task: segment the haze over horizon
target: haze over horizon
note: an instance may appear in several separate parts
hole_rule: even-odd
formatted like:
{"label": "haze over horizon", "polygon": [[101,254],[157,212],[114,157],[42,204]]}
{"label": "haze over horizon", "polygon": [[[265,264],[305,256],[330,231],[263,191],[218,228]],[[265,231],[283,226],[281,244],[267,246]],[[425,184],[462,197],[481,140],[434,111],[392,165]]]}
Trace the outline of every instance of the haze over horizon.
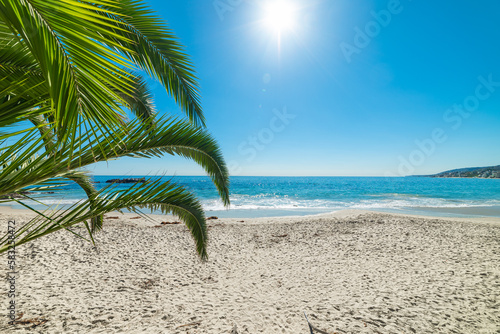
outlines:
{"label": "haze over horizon", "polygon": [[[151,0],[150,4],[170,26],[191,57],[201,83],[201,93],[208,129],[219,142],[232,175],[281,176],[393,176],[433,174],[457,168],[500,165],[500,51],[495,42],[500,40],[500,3],[490,0],[473,3],[466,1],[445,1],[437,3],[405,0],[374,1],[353,0],[230,1],[226,0],[167,2]],[[194,162],[175,157],[158,159],[125,159],[98,164],[90,169],[97,175],[205,175]],[[157,84],[153,89],[159,114],[170,113],[183,117],[174,103]]]}

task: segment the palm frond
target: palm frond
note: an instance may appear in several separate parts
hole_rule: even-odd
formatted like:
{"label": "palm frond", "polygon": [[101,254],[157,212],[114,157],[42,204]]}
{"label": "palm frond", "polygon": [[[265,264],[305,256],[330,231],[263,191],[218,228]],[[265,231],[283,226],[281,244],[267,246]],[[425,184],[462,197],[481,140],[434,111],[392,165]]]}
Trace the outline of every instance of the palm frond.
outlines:
{"label": "palm frond", "polygon": [[[110,19],[105,15],[96,14],[93,7],[79,1],[31,0],[2,0],[0,4],[0,17],[14,34],[19,35],[22,42],[30,51],[47,83],[47,90],[50,96],[51,108],[58,125],[57,132],[62,141],[70,138],[70,129],[75,129],[81,116],[106,128],[120,123],[122,119],[120,111],[121,99],[115,92],[119,87],[130,85],[125,79],[127,73],[122,67],[131,65],[116,52],[102,45],[110,45],[120,47],[113,40],[102,37],[102,27],[109,26]],[[97,1],[102,4],[112,4],[112,1]],[[73,24],[76,16],[81,24]]]}
{"label": "palm frond", "polygon": [[[95,199],[98,195],[98,192],[94,186],[90,177],[88,173],[80,170],[75,171],[71,171],[61,176],[62,178],[66,178],[74,182],[79,185],[86,194],[91,208],[95,207]],[[91,238],[94,233],[100,231],[103,226],[103,215],[98,215],[90,218],[90,226],[88,226],[88,231]]]}
{"label": "palm frond", "polygon": [[[128,58],[133,60],[139,67],[161,83],[194,124],[201,126],[205,126],[205,120],[201,106],[197,80],[191,63],[183,47],[165,23],[150,7],[140,0],[122,0],[117,7],[110,8],[106,6],[102,7],[121,15],[117,16],[110,14],[114,19],[115,28],[109,31],[124,37],[115,41],[124,48],[132,51],[124,52]],[[123,40],[130,40],[133,42],[122,44]],[[111,39],[113,36],[106,35]]]}
{"label": "palm frond", "polygon": [[[159,180],[134,185],[128,189],[115,191],[101,192],[95,197],[93,204],[88,200],[81,202],[66,210],[54,212],[47,212],[34,218],[18,230],[16,236],[16,245],[20,245],[62,229],[67,229],[77,224],[112,211],[123,209],[136,210],[137,207],[147,208],[151,210],[160,210],[164,214],[171,213],[179,217],[187,226],[195,242],[197,251],[202,259],[207,259],[207,231],[204,213],[201,205],[195,196],[184,188],[174,183],[167,182],[161,183]],[[7,240],[7,234],[0,241],[0,253],[7,251],[8,247]]]}
{"label": "palm frond", "polygon": [[[19,191],[31,184],[42,182],[54,177],[59,177],[70,169],[76,169],[100,161],[104,161],[125,156],[146,158],[159,157],[165,154],[178,155],[191,159],[203,167],[214,183],[225,205],[229,205],[229,190],[228,171],[217,143],[208,132],[187,122],[173,118],[162,118],[155,123],[155,131],[150,131],[151,127],[147,122],[136,120],[124,127],[115,129],[114,136],[110,137],[106,134],[100,134],[91,141],[86,133],[80,138],[75,139],[80,151],[77,152],[78,159],[72,159],[70,144],[62,146],[58,153],[58,159],[44,159],[49,153],[44,153],[27,168],[15,171],[9,169],[9,173],[0,173],[0,194]],[[36,136],[36,132],[28,132],[21,141],[5,149],[0,155],[0,165],[18,151],[24,152],[15,160],[14,165],[21,165],[26,162],[33,152],[43,151],[44,141]],[[93,147],[100,142],[100,149]],[[26,148],[24,143],[33,143]],[[108,153],[103,155],[103,151]]]}
{"label": "palm frond", "polygon": [[[186,223],[195,239],[199,255],[206,258],[206,230],[202,207],[194,196],[176,184],[152,182],[144,185],[136,185],[127,190],[97,192],[87,174],[79,169],[95,162],[124,157],[158,157],[166,154],[182,156],[191,159],[203,167],[214,183],[225,205],[229,204],[229,175],[217,142],[203,129],[205,122],[200,102],[197,78],[183,47],[168,28],[152,10],[140,0],[96,0],[91,2],[76,0],[0,0],[0,129],[0,196],[29,189],[45,190],[62,185],[67,179],[75,182],[86,192],[88,199],[59,214],[38,212],[21,200],[12,199],[38,213],[37,217],[19,231],[19,242],[24,243],[60,229],[66,229],[75,234],[69,227],[84,221],[93,242],[93,233],[102,228],[102,213],[125,208],[132,210],[143,207],[176,214]],[[188,117],[188,121],[166,118],[155,119],[156,110],[145,79],[134,73],[140,70],[161,83]],[[123,108],[127,108],[138,118],[128,124]],[[31,126],[14,127],[25,121],[31,121]],[[3,244],[0,252],[5,250],[5,238]]]}
{"label": "palm frond", "polygon": [[137,74],[131,74],[130,76],[133,82],[133,86],[130,91],[120,92],[122,98],[126,101],[128,109],[138,118],[144,121],[150,121],[155,117],[157,112],[156,107],[153,100],[153,94],[150,90],[146,81],[141,75]]}

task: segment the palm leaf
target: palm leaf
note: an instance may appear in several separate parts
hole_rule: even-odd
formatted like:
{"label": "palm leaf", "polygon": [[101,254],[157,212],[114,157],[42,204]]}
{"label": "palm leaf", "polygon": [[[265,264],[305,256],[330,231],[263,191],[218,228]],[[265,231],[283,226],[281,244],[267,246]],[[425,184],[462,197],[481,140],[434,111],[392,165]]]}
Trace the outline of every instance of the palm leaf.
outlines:
{"label": "palm leaf", "polygon": [[143,77],[137,74],[131,74],[130,77],[133,83],[133,87],[129,91],[123,92],[119,92],[124,100],[126,101],[128,109],[138,118],[142,120],[147,121],[152,120],[155,116],[157,112],[156,107],[153,100],[153,93],[150,91],[146,81]]}
{"label": "palm leaf", "polygon": [[[29,0],[1,0],[0,5],[0,17],[13,33],[20,36],[21,40],[30,51],[47,83],[47,89],[50,96],[51,108],[57,123],[57,132],[61,140],[66,140],[71,137],[69,129],[76,129],[80,116],[97,123],[106,129],[121,122],[120,107],[123,101],[115,91],[121,86],[130,85],[125,79],[127,73],[122,67],[128,64],[120,55],[102,45],[112,45],[119,47],[112,40],[102,37],[99,30],[109,24],[107,15],[99,15],[79,1]],[[76,16],[82,24],[73,24]],[[100,1],[104,4],[113,3]]]}
{"label": "palm leaf", "polygon": [[[72,159],[70,144],[62,146],[58,153],[58,159],[44,159],[49,153],[44,153],[27,167],[19,170],[7,169],[8,173],[0,173],[0,194],[21,191],[24,187],[41,182],[63,175],[69,169],[76,169],[100,161],[104,161],[125,156],[134,157],[159,157],[166,154],[183,156],[193,160],[203,167],[214,183],[224,203],[229,205],[229,190],[228,171],[217,143],[206,131],[187,122],[171,118],[164,118],[157,121],[155,131],[150,131],[150,124],[137,120],[124,127],[118,128],[113,132],[117,135],[110,138],[107,134],[100,134],[90,141],[88,134],[83,134],[81,138],[76,139],[77,146],[81,148],[77,153],[79,159]],[[27,162],[33,153],[43,150],[44,141],[36,136],[36,132],[28,132],[21,141],[5,149],[0,155],[0,164],[9,160],[12,155],[20,151],[24,152],[13,163],[18,166]],[[101,147],[97,150],[93,145],[100,143]],[[27,148],[25,143],[32,143]],[[103,151],[108,153],[103,155]]]}
{"label": "palm leaf", "polygon": [[[81,202],[66,210],[54,212],[47,212],[34,218],[18,230],[15,238],[17,246],[62,229],[66,229],[77,224],[112,211],[123,209],[133,210],[137,207],[147,208],[151,210],[161,210],[163,214],[171,213],[179,217],[186,225],[190,231],[196,245],[196,250],[203,260],[207,258],[207,231],[204,213],[201,205],[195,196],[184,188],[174,183],[167,182],[161,183],[159,179],[141,184],[137,184],[125,190],[104,192],[95,197],[93,203],[88,200]],[[6,234],[0,241],[0,253],[8,250],[8,237]]]}
{"label": "palm leaf", "polygon": [[[86,194],[91,207],[92,209],[95,205],[95,199],[98,195],[98,192],[95,188],[88,173],[83,171],[70,171],[61,177],[66,178],[74,182],[79,185]],[[103,226],[103,215],[98,215],[91,218],[90,221],[90,226],[87,226],[89,234],[91,238],[94,233],[100,231]]]}
{"label": "palm leaf", "polygon": [[[204,126],[205,120],[199,100],[200,100],[197,81],[193,68],[182,46],[162,19],[142,1],[132,0],[121,0],[117,6],[112,8],[105,5],[101,8],[109,9],[108,13],[112,17],[115,28],[110,30],[116,35],[123,37],[116,39],[116,43],[121,45],[122,49],[129,50],[125,55],[152,77],[156,79],[165,87],[167,91],[188,115],[189,119],[197,125]],[[115,37],[110,34],[105,36],[111,39]],[[132,43],[124,43],[123,40],[130,40]],[[111,14],[111,11],[119,15]]]}
{"label": "palm leaf", "polygon": [[[214,183],[225,205],[229,205],[229,189],[228,172],[217,143],[202,127],[205,123],[199,100],[198,84],[191,64],[183,48],[165,24],[140,0],[98,0],[91,2],[76,0],[0,0],[0,128],[0,195],[30,189],[47,189],[58,186],[68,179],[76,183],[86,192],[88,199],[59,214],[40,213],[22,201],[15,200],[40,214],[18,232],[20,242],[24,243],[60,229],[66,229],[74,233],[69,227],[84,221],[93,242],[93,233],[102,228],[102,213],[125,208],[146,207],[176,214],[186,223],[195,239],[199,255],[206,258],[206,231],[202,207],[193,195],[175,184],[152,182],[145,185],[136,185],[126,191],[96,192],[87,174],[79,169],[95,162],[127,156],[134,157],[158,157],[166,154],[182,156],[191,159],[203,167]],[[140,70],[161,83],[187,115],[190,122],[169,118],[155,119],[156,111],[146,81],[139,75],[134,73]],[[138,118],[127,124],[123,107],[128,109]],[[9,128],[25,121],[32,121],[31,127]]]}

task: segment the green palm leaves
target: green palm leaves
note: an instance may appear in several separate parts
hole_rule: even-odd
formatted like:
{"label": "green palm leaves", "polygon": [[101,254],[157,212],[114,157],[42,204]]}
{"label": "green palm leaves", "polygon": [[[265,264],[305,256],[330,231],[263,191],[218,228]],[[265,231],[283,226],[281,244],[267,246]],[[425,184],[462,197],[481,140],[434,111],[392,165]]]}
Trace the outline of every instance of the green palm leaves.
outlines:
{"label": "green palm leaves", "polygon": [[[17,233],[17,244],[24,243],[57,230],[82,222],[87,226],[90,236],[102,226],[102,214],[116,209],[144,207],[175,213],[187,224],[195,240],[197,250],[202,257],[206,256],[206,230],[203,210],[197,199],[185,189],[177,185],[157,181],[135,185],[127,191],[108,190],[103,193],[94,189],[88,175],[78,169],[93,163],[125,156],[143,158],[158,157],[166,154],[182,156],[193,160],[203,167],[214,183],[224,204],[229,205],[228,172],[218,145],[204,128],[204,116],[200,105],[197,81],[191,64],[182,47],[164,23],[140,1],[124,0],[103,0],[90,2],[70,0],[0,0],[0,177],[0,195],[19,193],[28,188],[42,190],[49,186],[57,186],[69,181],[78,184],[89,198],[55,217],[48,214],[41,214]],[[166,117],[156,117],[156,110],[146,82],[139,73],[144,73],[160,82],[188,117],[187,121]],[[125,110],[130,110],[137,118],[131,121],[127,119]],[[5,239],[0,241],[0,252],[4,250]]]}

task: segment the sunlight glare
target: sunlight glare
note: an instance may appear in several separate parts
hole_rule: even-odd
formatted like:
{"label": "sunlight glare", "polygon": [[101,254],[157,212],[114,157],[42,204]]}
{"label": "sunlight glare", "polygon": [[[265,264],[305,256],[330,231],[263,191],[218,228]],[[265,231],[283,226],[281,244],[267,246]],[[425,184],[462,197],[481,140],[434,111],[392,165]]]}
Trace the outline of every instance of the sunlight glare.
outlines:
{"label": "sunlight glare", "polygon": [[266,13],[265,20],[266,25],[272,29],[276,32],[280,33],[285,30],[289,30],[293,28],[294,24],[294,9],[293,5],[286,1],[280,0],[269,2],[265,8]]}

